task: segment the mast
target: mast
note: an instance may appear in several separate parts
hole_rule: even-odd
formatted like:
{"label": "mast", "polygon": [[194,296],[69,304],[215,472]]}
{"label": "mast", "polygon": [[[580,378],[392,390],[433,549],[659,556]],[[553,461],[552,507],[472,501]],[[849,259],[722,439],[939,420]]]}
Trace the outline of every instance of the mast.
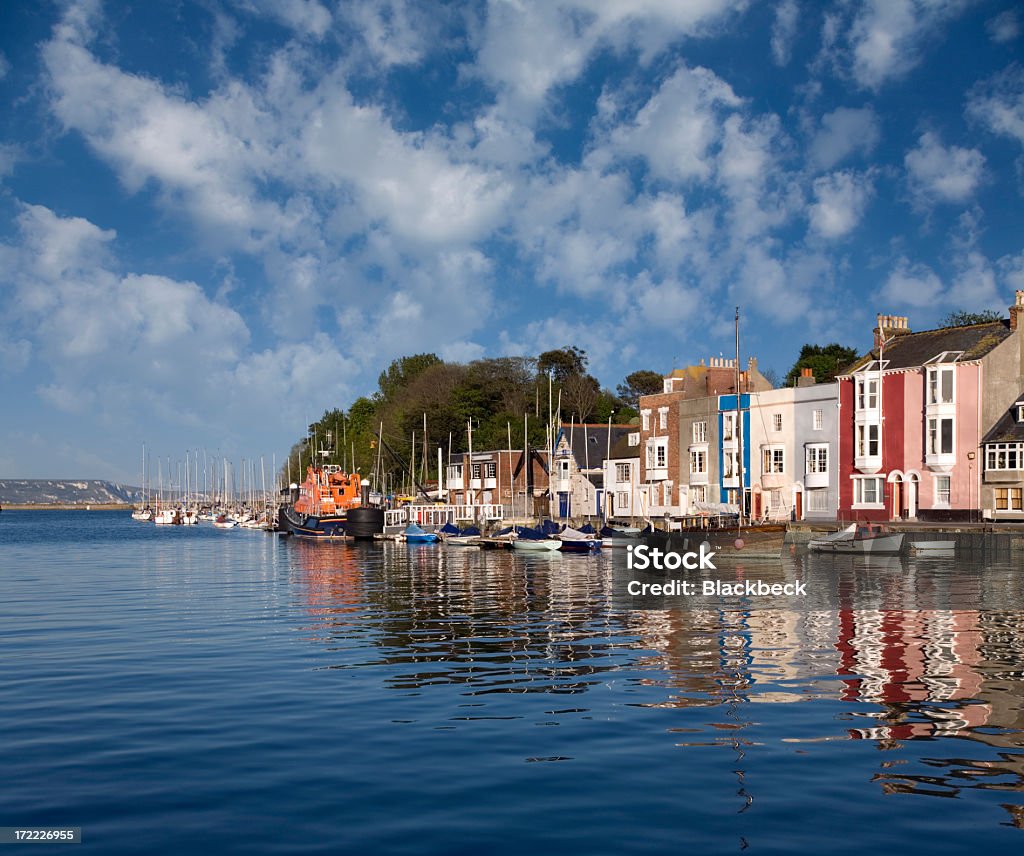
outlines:
{"label": "mast", "polygon": [[742,412],[741,405],[739,328],[740,314],[738,305],[735,312],[735,371],[737,432],[739,488],[738,497],[739,505],[738,528],[742,528],[744,509],[744,473]]}

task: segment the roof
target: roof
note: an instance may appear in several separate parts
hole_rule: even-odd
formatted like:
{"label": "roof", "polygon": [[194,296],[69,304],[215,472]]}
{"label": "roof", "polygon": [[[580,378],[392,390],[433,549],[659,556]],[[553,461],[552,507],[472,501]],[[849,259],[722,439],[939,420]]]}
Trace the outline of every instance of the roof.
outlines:
{"label": "roof", "polygon": [[[639,458],[640,454],[640,444],[629,446],[629,433],[639,433],[637,429],[632,432],[629,432],[617,440],[613,438],[613,442],[611,447],[610,458],[613,460],[631,458]],[[631,426],[635,429],[637,426]]]}
{"label": "roof", "polygon": [[[568,443],[571,437],[571,448],[578,466],[584,466],[588,460],[591,467],[598,466],[604,461],[608,449],[609,433],[609,424],[579,424],[571,425],[564,422],[561,426],[561,432]],[[629,433],[636,431],[636,426],[611,424],[611,443],[614,447],[619,440],[627,437]]]}
{"label": "roof", "polygon": [[[920,367],[944,352],[962,352],[961,360],[976,360],[982,358],[1012,334],[1008,320],[957,327],[950,327],[899,335],[896,339],[887,343],[884,349],[885,367],[888,370]],[[858,370],[872,360],[878,358],[877,350],[867,354],[842,373],[849,374]]]}
{"label": "roof", "polygon": [[1000,418],[989,432],[982,438],[982,443],[1019,442],[1024,442],[1024,424],[1016,419],[1017,407],[1024,404],[1024,395],[1022,395],[1014,405]]}

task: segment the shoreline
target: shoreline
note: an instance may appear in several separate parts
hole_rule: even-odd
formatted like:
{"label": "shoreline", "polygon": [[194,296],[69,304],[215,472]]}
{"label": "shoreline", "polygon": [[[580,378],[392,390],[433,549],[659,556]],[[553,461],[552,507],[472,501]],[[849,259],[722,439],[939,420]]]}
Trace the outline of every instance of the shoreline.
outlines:
{"label": "shoreline", "polygon": [[70,503],[36,504],[14,503],[9,504],[3,503],[2,511],[44,510],[79,510],[83,511],[108,510],[129,510],[134,508],[134,504],[124,503]]}

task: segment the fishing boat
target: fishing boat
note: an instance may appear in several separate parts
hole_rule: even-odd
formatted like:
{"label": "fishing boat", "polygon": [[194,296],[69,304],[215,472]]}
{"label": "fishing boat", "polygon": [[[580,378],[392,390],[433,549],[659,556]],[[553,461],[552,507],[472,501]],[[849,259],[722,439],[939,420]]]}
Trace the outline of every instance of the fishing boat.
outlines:
{"label": "fishing boat", "polygon": [[405,542],[411,544],[430,544],[440,542],[440,536],[435,532],[427,532],[415,523],[410,523],[402,533],[402,537]]}
{"label": "fishing boat", "polygon": [[362,487],[358,473],[346,473],[337,465],[309,465],[304,483],[292,486],[293,501],[281,506],[278,513],[278,525],[280,530],[293,536],[304,538],[337,538],[347,534],[356,537],[372,537],[374,533],[383,531],[384,517],[383,510],[362,504]]}
{"label": "fishing boat", "polygon": [[813,552],[862,555],[897,554],[901,552],[904,537],[903,533],[893,533],[883,529],[881,525],[865,523],[861,524],[853,524],[833,534],[808,542],[808,549]]}

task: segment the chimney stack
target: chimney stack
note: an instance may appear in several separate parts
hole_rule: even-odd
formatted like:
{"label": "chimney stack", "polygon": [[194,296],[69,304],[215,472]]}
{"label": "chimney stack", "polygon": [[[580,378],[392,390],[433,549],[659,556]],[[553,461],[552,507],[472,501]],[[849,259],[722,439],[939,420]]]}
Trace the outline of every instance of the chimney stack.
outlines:
{"label": "chimney stack", "polygon": [[1024,290],[1017,290],[1015,294],[1015,304],[1009,308],[1010,329],[1016,332],[1018,325],[1018,317],[1020,313],[1024,312]]}
{"label": "chimney stack", "polygon": [[874,349],[878,351],[884,338],[887,342],[897,336],[909,334],[910,330],[907,316],[886,315],[878,314],[876,327],[873,331],[874,335]]}
{"label": "chimney stack", "polygon": [[817,382],[814,376],[812,368],[805,367],[801,369],[801,373],[796,385],[799,387],[805,387],[815,385]]}

